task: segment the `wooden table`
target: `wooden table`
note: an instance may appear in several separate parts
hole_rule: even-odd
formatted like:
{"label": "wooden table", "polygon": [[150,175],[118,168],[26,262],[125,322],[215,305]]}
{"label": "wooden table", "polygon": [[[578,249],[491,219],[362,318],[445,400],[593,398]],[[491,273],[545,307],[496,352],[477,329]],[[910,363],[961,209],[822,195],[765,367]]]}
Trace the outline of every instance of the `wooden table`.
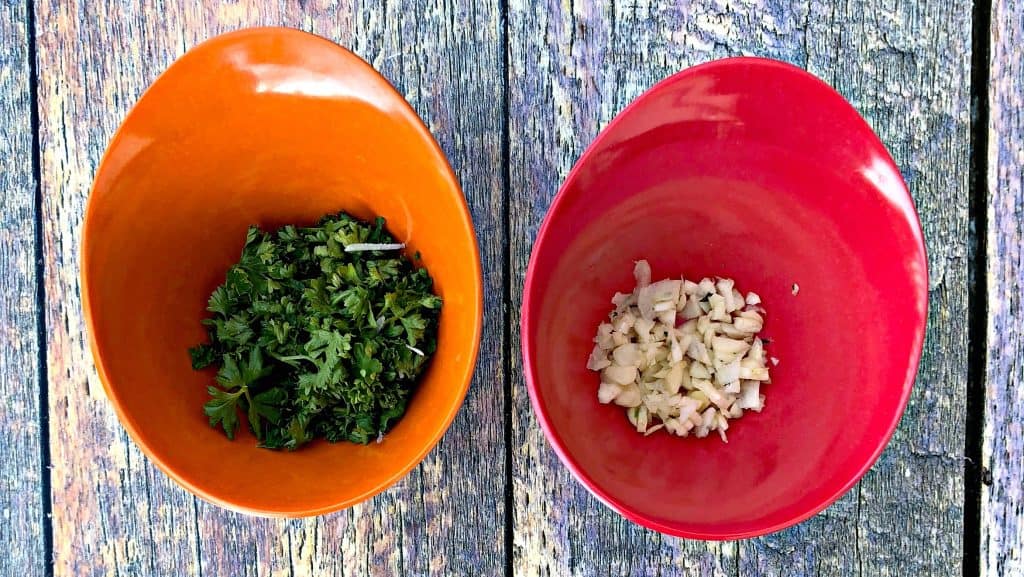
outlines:
{"label": "wooden table", "polygon": [[[1016,0],[970,2],[707,0],[530,1],[522,0],[239,0],[201,3],[188,0],[0,0],[0,398],[0,552],[1,575],[524,575],[1024,575],[1024,431],[1024,339],[1014,320],[1022,311],[1024,203],[1024,4]],[[341,513],[305,520],[254,520],[198,501],[158,472],[127,437],[100,391],[85,339],[78,281],[79,229],[91,180],[107,141],[146,85],[184,50],[219,32],[270,23],[310,30],[352,48],[396,84],[436,135],[462,181],[476,224],[485,266],[487,313],[479,365],[466,404],[440,445],[404,481],[371,501]],[[768,56],[798,64],[829,82],[854,104],[889,146],[917,201],[929,249],[931,310],[922,368],[907,412],[883,457],[857,487],[816,518],[778,534],[741,542],[703,543],[666,537],[620,520],[573,481],[549,448],[531,412],[521,373],[517,317],[529,248],[550,200],[574,161],[603,125],[654,81],[690,65],[739,53]]]}

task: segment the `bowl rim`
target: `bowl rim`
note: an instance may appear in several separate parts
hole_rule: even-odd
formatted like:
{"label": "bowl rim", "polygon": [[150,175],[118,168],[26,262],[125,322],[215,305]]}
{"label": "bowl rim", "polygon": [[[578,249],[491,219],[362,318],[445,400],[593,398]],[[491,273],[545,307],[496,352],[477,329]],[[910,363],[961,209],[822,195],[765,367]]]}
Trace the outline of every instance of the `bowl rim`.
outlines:
{"label": "bowl rim", "polygon": [[[99,379],[120,423],[146,456],[171,479],[194,495],[217,506],[240,513],[265,517],[299,518],[321,515],[345,509],[367,500],[393,486],[424,460],[448,430],[465,401],[477,364],[483,325],[483,279],[479,243],[465,196],[448,158],[422,119],[395,86],[368,62],[350,49],[324,37],[298,29],[280,26],[265,26],[240,29],[212,36],[195,45],[176,58],[149,84],[126,114],[108,144],[96,170],[87,201],[80,232],[79,267],[79,281],[86,336]],[[124,137],[126,128],[140,105],[154,87],[167,77],[176,64],[202,50],[218,49],[218,45],[227,44],[247,36],[292,37],[323,43],[342,52],[382,80],[397,98],[399,104],[396,109],[417,132],[424,143],[443,165],[442,176],[458,202],[464,226],[472,237],[474,280],[470,304],[476,308],[471,348],[466,367],[457,380],[461,390],[442,418],[425,436],[426,440],[412,458],[386,479],[370,489],[335,503],[319,506],[301,506],[263,507],[246,504],[247,499],[233,500],[230,495],[211,493],[189,477],[181,474],[149,445],[134,419],[124,409],[111,381],[105,357],[95,337],[95,313],[90,296],[90,239],[93,235],[96,187],[112,152]]]}
{"label": "bowl rim", "polygon": [[928,296],[927,285],[923,290],[925,316],[923,330],[918,331],[912,346],[908,373],[901,387],[898,409],[879,441],[878,445],[850,479],[816,505],[789,519],[746,530],[722,531],[681,529],[657,520],[626,506],[594,482],[567,450],[562,440],[556,432],[538,393],[536,367],[531,352],[534,348],[529,311],[533,300],[535,268],[539,250],[553,227],[554,216],[562,210],[567,184],[573,181],[579,171],[595,153],[595,145],[635,108],[671,85],[693,76],[728,67],[762,67],[784,74],[792,74],[813,82],[847,104],[883,153],[879,157],[899,176],[899,183],[913,210],[913,218],[907,220],[918,239],[920,254],[924,256],[924,276],[928,276],[928,259],[919,214],[902,175],[884,144],[857,109],[830,85],[808,71],[783,61],[763,57],[741,56],[718,59],[688,67],[657,82],[619,112],[586,148],[563,181],[552,201],[535,239],[526,273],[520,317],[520,343],[524,362],[526,386],[533,410],[550,445],[562,463],[577,481],[602,503],[623,517],[642,526],[662,533],[685,538],[715,541],[753,538],[776,532],[800,523],[818,514],[838,500],[863,478],[885,450],[905,412],[919,368],[927,326]]}

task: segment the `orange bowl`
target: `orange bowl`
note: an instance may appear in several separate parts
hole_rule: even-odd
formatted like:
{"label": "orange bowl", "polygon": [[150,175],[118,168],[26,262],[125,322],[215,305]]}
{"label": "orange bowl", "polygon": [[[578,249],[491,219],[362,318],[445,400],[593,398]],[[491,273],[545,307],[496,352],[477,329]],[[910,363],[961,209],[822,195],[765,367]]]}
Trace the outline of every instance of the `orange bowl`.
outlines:
{"label": "orange bowl", "polygon": [[[122,424],[147,455],[170,477],[201,498],[241,512],[277,516],[319,515],[350,506],[385,490],[421,461],[447,429],[463,400],[474,368],[482,324],[482,281],[478,250],[470,216],[458,184],[441,150],[412,109],[382,76],[351,52],[319,37],[290,29],[266,28],[229,33],[197,46],[172,65],[146,92],[118,130],[97,173],[84,222],[81,277],[85,314],[99,375]],[[212,375],[191,370],[187,348],[206,339],[202,324],[207,298],[239,256],[249,224],[272,228],[291,223],[309,223],[341,209],[363,219],[384,216],[390,231],[423,259],[445,304],[440,319],[438,349],[403,418],[380,444],[314,443],[293,453],[260,449],[246,430],[233,442],[208,424],[202,409]]]}

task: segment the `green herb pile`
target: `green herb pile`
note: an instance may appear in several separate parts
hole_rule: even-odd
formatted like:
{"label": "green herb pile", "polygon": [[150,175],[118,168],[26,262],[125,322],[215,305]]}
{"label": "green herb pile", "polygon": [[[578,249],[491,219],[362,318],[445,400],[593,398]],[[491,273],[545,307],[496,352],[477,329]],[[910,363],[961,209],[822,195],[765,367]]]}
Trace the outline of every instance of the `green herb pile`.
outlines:
{"label": "green herb pile", "polygon": [[227,271],[225,283],[213,291],[208,306],[213,318],[204,319],[210,342],[189,349],[196,370],[217,365],[216,386],[207,387],[211,398],[203,407],[212,427],[219,425],[232,440],[242,419],[264,447],[295,449],[316,438],[365,444],[379,438],[403,416],[417,379],[436,347],[436,329],[442,300],[432,293],[432,280],[425,269],[416,267],[397,250],[344,251],[348,245],[395,243],[379,217],[372,226],[343,213],[323,218],[315,228],[287,226],[272,234],[250,226],[240,260]]}

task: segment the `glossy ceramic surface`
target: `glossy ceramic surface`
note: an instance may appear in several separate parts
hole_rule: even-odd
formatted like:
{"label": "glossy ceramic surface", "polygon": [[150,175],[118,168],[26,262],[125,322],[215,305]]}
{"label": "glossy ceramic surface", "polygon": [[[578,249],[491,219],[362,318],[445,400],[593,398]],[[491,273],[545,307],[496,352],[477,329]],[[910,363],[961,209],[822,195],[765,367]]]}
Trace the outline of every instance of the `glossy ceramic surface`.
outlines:
{"label": "glossy ceramic surface", "polygon": [[[238,510],[257,514],[295,516],[318,514],[346,507],[372,496],[402,478],[437,443],[461,405],[474,368],[482,321],[481,268],[470,217],[459,187],[442,152],[409,105],[363,60],[324,39],[289,29],[255,29],[220,36],[197,47],[173,64],[141,98],[114,138],[97,173],[84,224],[81,273],[86,317],[100,377],[123,425],[148,456],[171,477],[204,499]],[[294,453],[258,449],[248,431],[233,442],[208,425],[201,409],[213,374],[192,372],[186,348],[204,340],[202,320],[207,297],[239,255],[247,227],[254,222],[265,227],[314,222],[321,216],[342,209],[362,218],[384,215],[392,232],[422,256],[445,303],[441,318],[438,350],[403,419],[379,444],[317,443]]]}
{"label": "glossy ceramic surface", "polygon": [[[582,156],[557,195],[537,238],[528,270],[522,312],[522,341],[529,393],[543,430],[564,464],[598,498],[629,519],[665,533],[692,538],[718,539],[750,537],[778,530],[814,515],[847,491],[879,457],[905,408],[919,362],[927,311],[927,264],[919,222],[908,190],[886,149],[855,110],[827,85],[801,70],[775,61],[739,57],[687,69],[646,92],[617,117]],[[731,424],[727,446],[715,436],[704,439],[637,435],[619,408],[597,403],[598,376],[585,368],[597,325],[608,314],[613,293],[632,289],[632,262],[645,257],[652,263],[654,278],[718,276],[734,278],[742,290],[759,292],[768,311],[765,332],[772,340],[768,352],[782,361],[772,371],[773,383],[765,387],[766,408]]]}

